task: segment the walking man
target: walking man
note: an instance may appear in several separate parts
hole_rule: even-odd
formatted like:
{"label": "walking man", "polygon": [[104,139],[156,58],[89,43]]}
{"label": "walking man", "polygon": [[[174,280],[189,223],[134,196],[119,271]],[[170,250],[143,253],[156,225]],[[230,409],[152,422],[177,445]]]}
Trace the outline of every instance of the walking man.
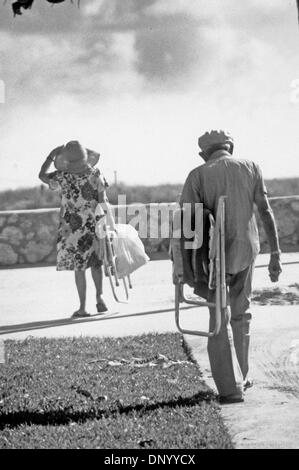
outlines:
{"label": "walking man", "polygon": [[[251,315],[249,310],[252,287],[252,278],[255,260],[260,248],[257,226],[254,213],[254,203],[256,205],[263,223],[270,247],[269,275],[272,282],[277,282],[281,271],[279,243],[275,221],[267,196],[267,192],[259,166],[252,161],[233,158],[234,141],[228,132],[214,130],[203,135],[198,139],[200,155],[206,163],[190,171],[183,188],[180,203],[202,203],[204,207],[211,211],[215,217],[219,197],[223,195],[227,196],[226,200],[225,227],[225,246],[227,279],[230,305],[230,319],[222,318],[221,330],[217,336],[208,339],[208,351],[212,374],[218,390],[220,403],[232,403],[244,401],[244,391],[250,384],[248,377],[248,359]],[[210,328],[212,328],[215,320],[215,310],[210,308]],[[209,291],[209,301],[213,300],[214,292]]]}

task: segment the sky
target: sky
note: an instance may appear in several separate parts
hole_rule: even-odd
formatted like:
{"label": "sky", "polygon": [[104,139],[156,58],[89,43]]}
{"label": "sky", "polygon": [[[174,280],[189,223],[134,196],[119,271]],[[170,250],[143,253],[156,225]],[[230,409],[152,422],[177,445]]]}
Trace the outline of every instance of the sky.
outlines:
{"label": "sky", "polygon": [[40,183],[37,176],[42,162],[53,148],[75,139],[101,153],[100,167],[109,182],[113,183],[115,170],[118,180],[130,184],[183,183],[190,170],[203,162],[198,155],[197,138],[209,129],[227,129],[235,137],[235,156],[254,160],[261,166],[265,178],[299,177],[299,30],[295,0],[158,0],[81,0],[79,9],[76,0],[52,6],[44,0],[35,0],[32,9],[14,18],[11,9],[11,0],[0,3],[0,189],[35,186]]}

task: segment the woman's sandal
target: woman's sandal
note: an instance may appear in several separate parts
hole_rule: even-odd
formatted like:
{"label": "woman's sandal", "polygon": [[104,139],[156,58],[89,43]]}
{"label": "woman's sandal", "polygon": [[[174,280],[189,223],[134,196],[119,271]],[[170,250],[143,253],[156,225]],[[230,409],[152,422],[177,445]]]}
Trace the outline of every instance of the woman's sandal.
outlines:
{"label": "woman's sandal", "polygon": [[71,317],[72,318],[86,318],[91,316],[92,315],[86,312],[75,311]]}
{"label": "woman's sandal", "polygon": [[107,311],[108,309],[104,301],[102,300],[96,304],[97,312],[99,313],[103,313]]}

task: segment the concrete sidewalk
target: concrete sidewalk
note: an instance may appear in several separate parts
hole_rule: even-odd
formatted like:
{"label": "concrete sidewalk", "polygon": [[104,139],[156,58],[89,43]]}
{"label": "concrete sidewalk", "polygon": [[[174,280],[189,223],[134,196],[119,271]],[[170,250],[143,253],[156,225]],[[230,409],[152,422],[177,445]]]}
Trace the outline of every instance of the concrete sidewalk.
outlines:
{"label": "concrete sidewalk", "polygon": [[[152,261],[132,275],[133,288],[130,292],[129,302],[116,303],[113,298],[108,279],[104,278],[104,296],[110,311],[104,315],[96,315],[95,291],[90,271],[87,272],[87,310],[92,314],[91,318],[71,320],[71,315],[78,307],[78,301],[73,272],[56,272],[54,267],[0,270],[0,293],[1,299],[0,332],[3,338],[24,338],[29,335],[40,336],[68,336],[87,335],[116,336],[135,335],[152,331],[160,332],[169,331],[175,331],[175,327],[173,311],[174,291],[171,281],[171,263],[167,261]],[[119,292],[120,298],[125,299],[124,289],[120,285]]]}
{"label": "concrete sidewalk", "polygon": [[[250,364],[250,376],[254,381],[254,386],[246,391],[244,403],[222,406],[222,414],[229,429],[236,448],[251,449],[260,449],[264,448],[277,449],[299,448],[299,312],[298,305],[294,306],[279,306],[255,307],[251,309],[253,316],[251,335]],[[186,338],[195,358],[199,364],[205,381],[212,389],[216,391],[211,374],[206,347],[207,342],[204,338],[200,338],[187,336]]]}
{"label": "concrete sidewalk", "polygon": [[[0,339],[23,339],[29,336],[49,337],[90,335],[91,336],[123,336],[154,332],[177,332],[174,319],[174,290],[171,280],[171,263],[167,261],[152,261],[132,275],[133,286],[129,301],[117,304],[113,299],[108,280],[105,279],[104,290],[105,298],[109,307],[109,313],[104,315],[95,315],[95,292],[90,273],[88,273],[88,298],[87,309],[93,314],[91,318],[71,320],[70,316],[77,307],[77,296],[72,272],[56,272],[54,267],[0,270],[0,296],[1,300],[0,323]],[[255,386],[246,392],[246,402],[242,404],[222,407],[222,412],[237,448],[299,448],[299,374],[298,370],[299,358],[299,305],[273,306],[253,306],[251,310],[253,315],[251,358],[251,374],[255,381]],[[208,329],[208,312],[206,308],[191,308],[186,306],[182,308],[181,319],[185,328]],[[187,340],[190,345],[208,384],[213,388],[206,350],[206,339],[188,335]],[[274,285],[281,287],[298,283],[298,264],[285,265],[279,284]],[[267,268],[256,268],[254,279],[254,288],[260,289],[274,286],[268,279]],[[299,261],[299,254],[283,254],[283,262]],[[257,266],[267,264],[268,255],[260,255],[257,261]],[[119,293],[125,296],[122,288]]]}
{"label": "concrete sidewalk", "polygon": [[[118,336],[133,335],[154,331],[159,332],[176,331],[174,319],[174,288],[172,284],[172,268],[170,260],[152,261],[132,275],[133,288],[130,292],[129,302],[116,303],[113,298],[108,280],[104,278],[104,296],[109,308],[109,313],[102,315],[96,315],[95,298],[95,291],[90,272],[87,272],[87,310],[92,314],[92,318],[71,320],[71,315],[78,306],[78,301],[73,272],[56,272],[55,267],[47,267],[0,270],[0,335],[4,338],[24,338],[29,335],[40,336],[68,336],[85,335]],[[279,285],[284,286],[297,283],[299,264],[286,266]],[[255,270],[254,288],[265,288],[273,286],[268,278],[267,270],[263,268]],[[199,320],[207,325],[208,315],[207,309],[191,309],[186,306],[191,322]],[[299,254],[284,254],[284,262],[292,262],[299,259]],[[260,255],[256,265],[265,265],[269,255]],[[124,291],[121,285],[119,292],[120,298],[125,299]]]}

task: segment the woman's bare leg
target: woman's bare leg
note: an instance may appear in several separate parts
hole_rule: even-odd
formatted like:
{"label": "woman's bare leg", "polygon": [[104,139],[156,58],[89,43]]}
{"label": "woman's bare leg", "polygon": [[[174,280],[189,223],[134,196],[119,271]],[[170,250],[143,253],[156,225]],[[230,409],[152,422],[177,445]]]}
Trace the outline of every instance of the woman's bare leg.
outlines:
{"label": "woman's bare leg", "polygon": [[103,299],[102,300],[103,290],[103,272],[102,267],[97,268],[93,267],[91,267],[91,271],[94,282],[96,289],[96,295],[97,303],[101,302]]}
{"label": "woman's bare leg", "polygon": [[86,307],[86,275],[85,270],[77,270],[79,271],[75,271],[75,280],[78,293],[80,302],[80,306],[79,310],[76,311],[75,314],[85,314],[87,313],[85,309]]}
{"label": "woman's bare leg", "polygon": [[96,289],[96,293],[97,305],[96,305],[98,313],[103,313],[107,311],[108,309],[102,297],[103,291],[103,271],[102,267],[98,268],[91,267],[92,276],[95,284]]}

